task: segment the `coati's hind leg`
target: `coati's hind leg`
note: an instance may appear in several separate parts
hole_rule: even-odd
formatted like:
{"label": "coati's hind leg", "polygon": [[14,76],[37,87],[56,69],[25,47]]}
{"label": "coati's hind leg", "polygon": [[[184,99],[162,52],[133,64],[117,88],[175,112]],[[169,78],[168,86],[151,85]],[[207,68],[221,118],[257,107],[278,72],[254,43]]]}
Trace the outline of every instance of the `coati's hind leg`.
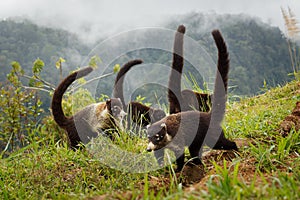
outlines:
{"label": "coati's hind leg", "polygon": [[71,144],[71,146],[76,148],[77,144],[81,142],[86,145],[87,144],[89,143],[92,138],[94,138],[98,137],[99,133],[99,132],[92,127],[88,122],[87,120],[83,118],[82,120],[77,120],[75,124],[74,125],[74,130],[76,130],[77,134],[76,134],[79,138],[80,139],[75,142],[77,143],[74,143],[74,139],[71,134],[70,136],[69,136]]}
{"label": "coati's hind leg", "polygon": [[202,163],[200,157],[201,157],[200,153],[203,154],[200,151],[200,150],[202,146],[201,144],[193,143],[189,146],[190,157],[191,155],[192,160],[191,162],[197,165],[203,164]]}

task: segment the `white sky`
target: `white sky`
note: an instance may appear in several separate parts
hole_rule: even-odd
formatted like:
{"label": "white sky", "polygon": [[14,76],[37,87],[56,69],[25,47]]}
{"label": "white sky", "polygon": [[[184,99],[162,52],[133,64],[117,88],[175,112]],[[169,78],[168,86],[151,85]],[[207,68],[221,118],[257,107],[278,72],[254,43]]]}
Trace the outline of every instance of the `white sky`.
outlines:
{"label": "white sky", "polygon": [[255,16],[272,25],[278,26],[284,31],[284,24],[280,8],[282,7],[286,9],[290,7],[300,20],[300,0],[250,0],[246,1],[242,0],[188,0],[184,1],[170,0],[95,0],[6,0],[0,0],[0,18],[16,17],[26,17],[37,23],[48,26],[52,26],[65,29],[80,34],[95,32],[99,34],[115,33],[125,28],[133,28],[154,26],[158,26],[163,22],[165,18],[172,15],[183,14],[193,11],[207,13],[212,11],[222,14],[227,13],[238,14],[243,13]]}

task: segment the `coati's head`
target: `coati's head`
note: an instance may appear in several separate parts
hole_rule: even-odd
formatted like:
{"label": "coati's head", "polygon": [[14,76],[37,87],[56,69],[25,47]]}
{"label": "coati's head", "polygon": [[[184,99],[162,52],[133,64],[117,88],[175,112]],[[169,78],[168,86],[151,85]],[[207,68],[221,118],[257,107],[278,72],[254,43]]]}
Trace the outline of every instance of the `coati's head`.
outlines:
{"label": "coati's head", "polygon": [[160,109],[150,109],[149,113],[151,118],[151,123],[154,123],[160,120],[165,117],[166,117],[166,115],[164,111]]}
{"label": "coati's head", "polygon": [[153,150],[157,150],[162,148],[172,141],[172,137],[167,132],[167,125],[164,123],[156,123],[147,127],[147,135],[149,142],[147,149],[147,151],[151,152]]}
{"label": "coati's head", "polygon": [[112,99],[108,99],[106,102],[107,109],[108,109],[112,117],[121,121],[126,114],[123,109],[123,106],[121,100],[118,98],[110,98]]}

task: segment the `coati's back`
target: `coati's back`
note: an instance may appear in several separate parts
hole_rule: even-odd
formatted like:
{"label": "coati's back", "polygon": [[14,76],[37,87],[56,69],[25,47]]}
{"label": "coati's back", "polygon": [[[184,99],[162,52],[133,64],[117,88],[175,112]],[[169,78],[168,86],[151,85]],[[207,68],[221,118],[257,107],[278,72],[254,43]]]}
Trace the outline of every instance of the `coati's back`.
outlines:
{"label": "coati's back", "polygon": [[181,93],[182,97],[184,97],[181,109],[181,111],[196,110],[198,110],[202,112],[209,112],[211,107],[211,97],[213,96],[207,93],[202,93],[194,91],[189,89],[184,89],[186,90],[182,90]]}

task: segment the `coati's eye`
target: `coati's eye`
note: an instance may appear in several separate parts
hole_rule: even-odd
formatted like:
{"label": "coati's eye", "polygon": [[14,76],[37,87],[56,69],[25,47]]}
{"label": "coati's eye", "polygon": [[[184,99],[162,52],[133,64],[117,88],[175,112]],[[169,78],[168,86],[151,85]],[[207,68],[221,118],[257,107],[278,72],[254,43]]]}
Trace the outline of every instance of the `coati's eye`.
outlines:
{"label": "coati's eye", "polygon": [[162,136],[161,138],[162,134],[161,136],[158,134],[156,134],[155,137],[157,141],[161,140]]}

